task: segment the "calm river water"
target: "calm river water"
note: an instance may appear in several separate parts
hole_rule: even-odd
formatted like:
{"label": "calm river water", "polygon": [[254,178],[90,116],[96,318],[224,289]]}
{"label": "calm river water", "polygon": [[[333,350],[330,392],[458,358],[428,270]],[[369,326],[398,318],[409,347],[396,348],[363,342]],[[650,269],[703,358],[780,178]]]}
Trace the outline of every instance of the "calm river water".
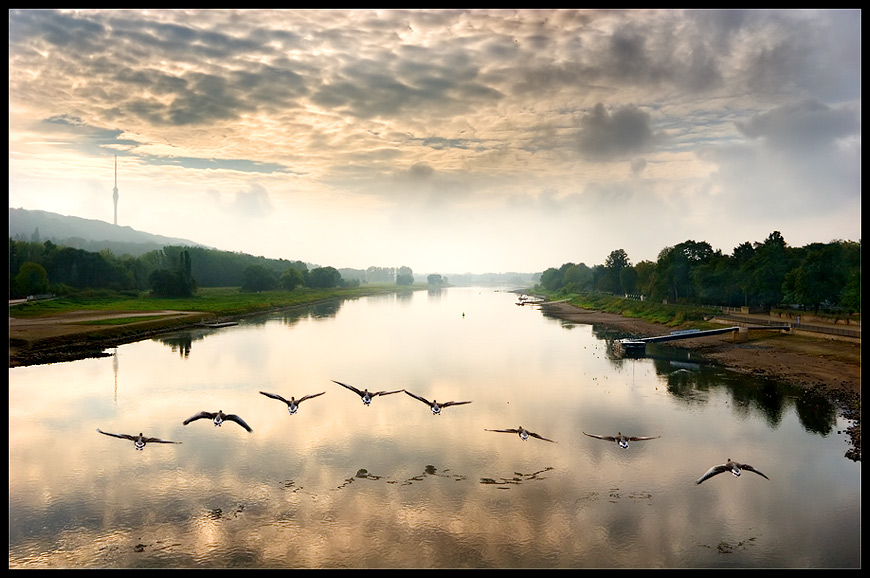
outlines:
{"label": "calm river water", "polygon": [[[9,369],[10,568],[222,568],[517,568],[860,567],[860,465],[845,458],[846,423],[830,404],[784,385],[742,377],[663,348],[650,348],[648,359],[617,359],[610,351],[611,336],[596,326],[566,324],[530,307],[519,307],[512,293],[479,287],[370,297],[270,314],[219,330],[194,329],[119,347],[113,357]],[[433,414],[427,405],[401,392],[374,398],[370,406],[333,380],[374,391],[407,390],[432,401],[471,401]],[[729,458],[752,465],[766,475],[724,473],[696,485],[702,473]],[[253,433],[230,421],[216,428],[209,418],[182,424],[196,412],[220,410],[241,416]],[[150,443],[140,452],[131,441],[102,435],[96,431],[157,437],[182,444]],[[622,447],[582,433],[662,437]],[[294,397],[326,392],[301,404],[297,413],[259,391]],[[487,430],[522,427],[557,443]]]}

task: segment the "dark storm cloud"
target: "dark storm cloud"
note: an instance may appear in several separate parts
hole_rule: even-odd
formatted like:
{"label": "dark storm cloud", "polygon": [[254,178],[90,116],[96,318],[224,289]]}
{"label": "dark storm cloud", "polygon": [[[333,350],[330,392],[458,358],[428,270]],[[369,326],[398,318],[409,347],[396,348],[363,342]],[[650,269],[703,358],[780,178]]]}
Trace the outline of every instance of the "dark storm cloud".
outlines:
{"label": "dark storm cloud", "polygon": [[650,115],[635,105],[629,105],[617,108],[612,113],[606,109],[602,103],[598,104],[581,118],[578,136],[578,148],[582,155],[594,160],[606,160],[619,159],[651,149],[661,138],[651,128]]}
{"label": "dark storm cloud", "polygon": [[807,99],[799,102],[782,105],[765,113],[754,115],[748,122],[738,122],[737,126],[741,133],[751,138],[763,138],[775,147],[811,149],[830,145],[835,139],[860,134],[860,117],[856,111],[848,109],[834,109],[816,100]]}
{"label": "dark storm cloud", "polygon": [[61,13],[54,11],[30,10],[11,10],[9,14],[10,22],[14,21],[14,25],[10,24],[9,31],[11,44],[17,44],[36,38],[41,39],[42,43],[66,50],[91,54],[100,51],[102,42],[106,34],[106,27],[101,23],[88,18],[80,18],[73,14]]}

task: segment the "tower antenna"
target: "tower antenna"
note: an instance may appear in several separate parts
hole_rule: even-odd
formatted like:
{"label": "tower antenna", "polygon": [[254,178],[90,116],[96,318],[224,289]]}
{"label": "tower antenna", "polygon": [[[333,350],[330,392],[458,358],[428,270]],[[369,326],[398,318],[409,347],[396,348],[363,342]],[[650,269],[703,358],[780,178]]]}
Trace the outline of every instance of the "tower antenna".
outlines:
{"label": "tower antenna", "polygon": [[117,216],[117,211],[119,195],[117,183],[117,155],[115,155],[115,185],[113,190],[114,212],[114,225],[118,225]]}

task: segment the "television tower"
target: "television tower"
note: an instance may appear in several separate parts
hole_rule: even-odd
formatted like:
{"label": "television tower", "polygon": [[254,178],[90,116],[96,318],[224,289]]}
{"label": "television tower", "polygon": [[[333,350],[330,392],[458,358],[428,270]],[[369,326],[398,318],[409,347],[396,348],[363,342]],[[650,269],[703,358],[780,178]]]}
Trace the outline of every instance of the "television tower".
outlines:
{"label": "television tower", "polygon": [[115,185],[113,190],[114,212],[114,225],[118,225],[117,216],[117,212],[119,195],[117,183],[117,155],[115,155]]}

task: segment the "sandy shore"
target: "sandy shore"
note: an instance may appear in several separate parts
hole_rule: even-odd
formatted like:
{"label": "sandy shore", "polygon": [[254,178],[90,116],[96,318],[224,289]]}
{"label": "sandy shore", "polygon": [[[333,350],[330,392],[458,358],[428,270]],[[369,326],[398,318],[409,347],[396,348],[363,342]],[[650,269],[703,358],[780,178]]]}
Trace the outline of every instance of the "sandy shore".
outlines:
{"label": "sandy shore", "polygon": [[[708,359],[731,369],[812,389],[823,394],[837,406],[845,418],[856,422],[848,430],[853,447],[846,454],[851,459],[860,460],[860,369],[861,353],[860,342],[856,340],[833,339],[823,336],[793,335],[772,331],[752,331],[748,339],[739,340],[734,333],[668,342],[671,346],[688,349]],[[605,325],[638,337],[662,335],[669,333],[671,329],[665,326],[619,315],[583,309],[566,303],[556,303],[545,306],[548,315],[576,323]]]}

